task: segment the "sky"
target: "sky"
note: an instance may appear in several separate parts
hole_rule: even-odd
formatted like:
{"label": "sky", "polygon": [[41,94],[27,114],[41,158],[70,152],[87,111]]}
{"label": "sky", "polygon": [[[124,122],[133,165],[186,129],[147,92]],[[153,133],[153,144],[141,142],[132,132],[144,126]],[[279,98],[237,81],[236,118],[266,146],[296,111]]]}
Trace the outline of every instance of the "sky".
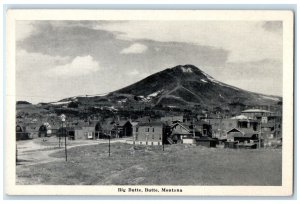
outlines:
{"label": "sky", "polygon": [[127,86],[159,71],[179,65],[192,64],[216,79],[222,82],[250,91],[271,95],[282,96],[282,58],[283,52],[282,21],[16,21],[16,90],[17,100],[25,100],[33,103],[57,101],[61,99],[73,96],[84,95],[104,94]]}

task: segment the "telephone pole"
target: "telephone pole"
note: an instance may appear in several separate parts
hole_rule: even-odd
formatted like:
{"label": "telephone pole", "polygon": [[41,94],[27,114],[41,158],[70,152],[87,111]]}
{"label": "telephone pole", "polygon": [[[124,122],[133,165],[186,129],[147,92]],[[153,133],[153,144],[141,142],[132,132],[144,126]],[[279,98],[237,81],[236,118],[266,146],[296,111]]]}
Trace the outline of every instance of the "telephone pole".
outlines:
{"label": "telephone pole", "polygon": [[193,120],[193,138],[195,138],[195,126],[194,117]]}
{"label": "telephone pole", "polygon": [[66,117],[63,113],[60,117],[62,122],[62,134],[65,138],[65,158],[67,162],[67,143],[66,139],[67,135],[64,128],[64,124]]}
{"label": "telephone pole", "polygon": [[261,147],[261,139],[262,129],[261,125],[262,127],[262,123],[260,120],[260,126],[259,139],[258,137],[259,143],[259,150]]}
{"label": "telephone pole", "polygon": [[110,141],[111,135],[109,135],[109,158],[110,156]]}

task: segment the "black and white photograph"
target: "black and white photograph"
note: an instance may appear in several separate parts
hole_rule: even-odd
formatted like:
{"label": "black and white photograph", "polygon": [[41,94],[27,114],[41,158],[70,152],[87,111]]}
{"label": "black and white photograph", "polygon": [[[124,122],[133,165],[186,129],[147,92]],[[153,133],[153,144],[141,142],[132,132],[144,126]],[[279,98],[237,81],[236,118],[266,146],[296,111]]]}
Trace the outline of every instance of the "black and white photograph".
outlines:
{"label": "black and white photograph", "polygon": [[11,153],[6,162],[11,169],[9,183],[12,194],[48,194],[181,195],[255,195],[254,188],[257,194],[274,195],[290,195],[292,190],[293,136],[293,13],[288,11],[88,11],[81,12],[59,11],[31,12],[11,10],[8,23],[13,22],[8,49],[8,60],[12,68],[9,72],[7,99],[12,107],[9,118],[10,135],[5,137]]}

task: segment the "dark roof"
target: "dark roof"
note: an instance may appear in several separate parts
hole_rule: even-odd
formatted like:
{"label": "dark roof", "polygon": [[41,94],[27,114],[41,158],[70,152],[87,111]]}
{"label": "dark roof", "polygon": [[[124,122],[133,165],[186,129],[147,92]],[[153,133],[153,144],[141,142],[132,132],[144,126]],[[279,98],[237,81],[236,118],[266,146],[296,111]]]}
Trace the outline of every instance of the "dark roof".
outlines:
{"label": "dark roof", "polygon": [[123,126],[127,123],[129,122],[131,125],[130,121],[126,120],[122,120],[118,122],[117,121],[118,126]]}
{"label": "dark roof", "polygon": [[258,132],[253,130],[249,128],[234,128],[228,131],[227,132],[227,133],[234,132],[241,132],[243,134],[258,134]]}

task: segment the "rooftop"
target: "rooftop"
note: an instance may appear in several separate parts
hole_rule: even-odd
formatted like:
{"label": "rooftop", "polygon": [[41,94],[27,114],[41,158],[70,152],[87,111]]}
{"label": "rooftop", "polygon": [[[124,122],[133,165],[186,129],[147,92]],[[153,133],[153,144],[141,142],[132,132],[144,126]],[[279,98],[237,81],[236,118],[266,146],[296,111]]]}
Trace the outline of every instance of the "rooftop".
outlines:
{"label": "rooftop", "polygon": [[244,113],[271,113],[271,112],[266,110],[260,109],[248,109],[241,112]]}

